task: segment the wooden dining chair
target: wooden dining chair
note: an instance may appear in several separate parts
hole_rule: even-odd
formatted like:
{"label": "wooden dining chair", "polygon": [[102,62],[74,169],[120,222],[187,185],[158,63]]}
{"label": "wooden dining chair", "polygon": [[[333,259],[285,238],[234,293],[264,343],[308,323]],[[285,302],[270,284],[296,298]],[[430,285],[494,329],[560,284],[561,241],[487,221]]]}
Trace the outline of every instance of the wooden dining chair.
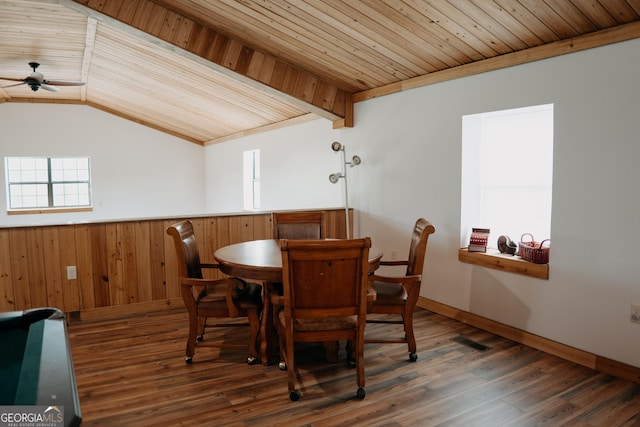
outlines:
{"label": "wooden dining chair", "polygon": [[272,212],[272,234],[274,239],[321,239],[325,238],[326,221],[324,211],[309,211],[305,212]]}
{"label": "wooden dining chair", "polygon": [[355,361],[358,390],[356,396],[361,399],[365,397],[364,356],[364,331],[366,322],[368,269],[368,254],[371,243],[369,238],[349,240],[280,240],[283,268],[284,304],[278,315],[278,324],[281,350],[286,364],[290,400],[297,401],[302,394],[295,387],[296,372],[295,367],[294,342],[321,342],[346,340],[350,342],[348,356]]}
{"label": "wooden dining chair", "polygon": [[[273,212],[271,217],[272,225],[272,235],[274,239],[282,239],[297,240],[304,239],[308,240],[325,238],[326,222],[325,211],[290,211],[292,212],[284,211],[282,212]],[[277,329],[277,310],[282,304],[282,283],[265,284],[268,288],[271,301],[273,320]],[[323,342],[327,361],[332,362],[337,361],[338,346],[338,342]],[[270,354],[270,359],[274,356]]]}
{"label": "wooden dining chair", "polygon": [[204,279],[202,269],[207,268],[218,268],[218,264],[201,263],[197,244],[192,223],[188,220],[184,220],[167,227],[167,234],[173,237],[177,257],[179,278],[183,300],[189,314],[189,333],[187,341],[185,362],[191,363],[195,352],[196,341],[200,342],[204,340],[205,326],[247,326],[247,323],[227,322],[220,324],[207,325],[207,318],[232,318],[247,317],[250,331],[248,344],[221,344],[211,343],[206,345],[215,346],[248,347],[250,353],[246,363],[251,364],[258,360],[258,353],[256,349],[256,343],[260,327],[259,317],[262,309],[262,303],[261,286],[231,277],[216,279]]}
{"label": "wooden dining chair", "polygon": [[406,274],[402,276],[392,277],[377,275],[369,276],[375,293],[375,300],[369,304],[368,314],[399,315],[401,320],[368,317],[366,322],[371,323],[402,324],[404,328],[404,338],[366,338],[365,343],[408,343],[409,360],[413,362],[417,361],[417,350],[415,336],[413,328],[413,313],[419,297],[426,250],[429,236],[435,232],[435,227],[424,218],[420,218],[415,223],[411,237],[408,258],[404,260],[388,261],[381,260],[380,266],[401,266],[406,265]]}

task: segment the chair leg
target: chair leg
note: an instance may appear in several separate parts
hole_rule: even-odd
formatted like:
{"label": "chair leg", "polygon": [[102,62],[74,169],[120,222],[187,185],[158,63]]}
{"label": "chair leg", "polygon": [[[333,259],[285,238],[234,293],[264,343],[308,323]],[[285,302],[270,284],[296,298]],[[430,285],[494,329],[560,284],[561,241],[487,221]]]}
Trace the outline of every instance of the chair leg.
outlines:
{"label": "chair leg", "polygon": [[247,364],[253,364],[258,358],[258,352],[256,346],[258,335],[260,331],[260,319],[256,310],[248,310],[248,317],[250,329],[249,348],[249,356],[247,360]]}
{"label": "chair leg", "polygon": [[287,334],[287,332],[282,324],[278,322],[278,331],[280,346],[280,353],[281,361],[278,367],[282,370],[287,370],[288,388],[290,400],[295,401],[299,400],[301,396],[301,393],[295,389],[295,383],[296,375],[295,371],[293,335],[290,330]]}
{"label": "chair leg", "polygon": [[409,353],[409,360],[414,363],[417,359],[417,347],[413,327],[413,315],[405,313],[403,316],[403,321],[406,339],[407,341]]}
{"label": "chair leg", "polygon": [[[282,342],[283,344],[282,335],[280,332],[279,321],[279,313],[280,307],[270,304],[272,316],[271,317],[271,324],[268,325],[269,337],[268,335],[269,343],[269,352],[268,357],[269,363],[275,360],[276,356],[276,349],[282,349]],[[285,366],[286,364],[282,356],[282,351],[280,351],[280,360],[279,365]],[[285,368],[280,367],[283,371]]]}
{"label": "chair leg", "polygon": [[261,339],[260,346],[260,351],[262,362],[265,366],[269,364],[269,357],[268,352],[270,349],[272,343],[269,340],[268,328],[270,328],[269,321],[270,323],[270,315],[271,305],[266,298],[269,298],[267,291],[267,284],[263,282],[263,292],[262,296],[264,303],[261,314],[260,325],[260,335]]}
{"label": "chair leg", "polygon": [[286,358],[286,342],[283,331],[279,327],[278,332],[278,337],[280,353],[280,361],[278,364],[278,368],[283,371],[287,369]]}
{"label": "chair leg", "polygon": [[[294,357],[294,348],[293,337],[290,332],[285,339],[286,343],[284,348],[286,348],[285,353],[286,366],[288,377],[288,389],[291,401],[296,401],[300,399],[301,393],[295,389],[295,383],[296,377]],[[285,331],[283,331],[283,336]]]}
{"label": "chair leg", "polygon": [[346,348],[347,366],[351,368],[357,367],[356,366],[356,357],[355,348],[354,344],[352,340],[348,340],[346,344]]}
{"label": "chair leg", "polygon": [[204,336],[205,332],[207,318],[205,317],[198,317],[198,332],[197,339],[200,343],[204,340]]}
{"label": "chair leg", "polygon": [[191,363],[195,352],[196,341],[198,329],[198,317],[191,315],[189,317],[189,331],[187,341],[185,363]]}
{"label": "chair leg", "polygon": [[355,351],[357,383],[358,387],[356,395],[358,399],[364,399],[365,395],[365,382],[364,359],[364,334],[360,335],[362,336],[357,337],[355,345],[356,345]]}

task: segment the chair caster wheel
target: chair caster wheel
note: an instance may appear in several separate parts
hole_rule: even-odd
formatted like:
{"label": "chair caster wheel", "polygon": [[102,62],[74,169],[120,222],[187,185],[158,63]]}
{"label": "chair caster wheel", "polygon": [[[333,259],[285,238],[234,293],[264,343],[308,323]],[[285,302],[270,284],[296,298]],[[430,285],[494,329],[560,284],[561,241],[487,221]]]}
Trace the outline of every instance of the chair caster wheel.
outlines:
{"label": "chair caster wheel", "polygon": [[286,363],[284,362],[279,362],[278,365],[279,370],[284,371],[288,370],[287,369]]}
{"label": "chair caster wheel", "polygon": [[192,356],[186,356],[185,359],[185,363],[190,364],[191,364],[193,359]]}
{"label": "chair caster wheel", "polygon": [[358,399],[364,399],[366,394],[364,388],[358,388],[356,395]]}
{"label": "chair caster wheel", "polygon": [[252,365],[256,363],[258,359],[255,357],[248,357],[247,359],[247,363],[248,365]]}
{"label": "chair caster wheel", "polygon": [[196,339],[197,339],[198,342],[202,342],[204,338],[203,335],[198,335]]}
{"label": "chair caster wheel", "polygon": [[289,396],[291,401],[297,401],[300,399],[301,395],[301,393],[297,390],[295,390],[290,392],[290,396]]}
{"label": "chair caster wheel", "polygon": [[356,366],[356,361],[353,359],[348,359],[347,362],[347,367],[351,368],[355,368]]}
{"label": "chair caster wheel", "polygon": [[409,355],[409,361],[412,362],[416,362],[418,357],[416,353],[415,352],[411,352]]}

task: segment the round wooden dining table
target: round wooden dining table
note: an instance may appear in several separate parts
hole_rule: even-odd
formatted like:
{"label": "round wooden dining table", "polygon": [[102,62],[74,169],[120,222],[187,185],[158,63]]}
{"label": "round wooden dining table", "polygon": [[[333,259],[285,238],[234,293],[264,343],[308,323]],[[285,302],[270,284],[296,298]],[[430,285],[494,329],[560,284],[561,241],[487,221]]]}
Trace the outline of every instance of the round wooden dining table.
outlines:
{"label": "round wooden dining table", "polygon": [[[273,326],[268,321],[271,317],[271,308],[270,294],[271,284],[282,283],[282,257],[278,239],[266,239],[249,241],[233,244],[219,248],[214,252],[214,257],[219,264],[220,270],[227,275],[245,279],[261,281],[263,285],[263,310],[261,324],[261,357],[263,365],[267,365],[272,362],[274,353],[275,343]],[[369,249],[369,271],[373,272],[379,267],[382,256],[382,252],[374,248]]]}
{"label": "round wooden dining table", "polygon": [[239,277],[246,279],[260,280],[270,282],[282,282],[282,262],[281,253],[278,240],[274,239],[269,239],[265,240],[257,240],[238,243],[220,248],[214,253],[214,257],[220,265],[220,269],[227,275]]}

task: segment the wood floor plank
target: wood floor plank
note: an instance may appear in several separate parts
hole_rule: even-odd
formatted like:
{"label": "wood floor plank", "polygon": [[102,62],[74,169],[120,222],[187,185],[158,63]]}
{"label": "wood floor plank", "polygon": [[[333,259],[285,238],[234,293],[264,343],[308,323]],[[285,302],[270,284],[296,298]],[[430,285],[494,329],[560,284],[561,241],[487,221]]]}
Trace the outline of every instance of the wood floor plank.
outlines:
{"label": "wood floor plank", "polygon": [[[245,349],[198,346],[192,365],[184,362],[185,342],[188,328],[186,311],[180,308],[170,308],[165,311],[134,315],[106,320],[70,320],[69,331],[83,416],[83,426],[318,426],[515,426],[640,426],[640,385],[606,375],[422,309],[414,314],[418,349],[418,362],[409,364],[406,345],[366,344],[365,350],[366,398],[361,401],[355,398],[356,386],[355,371],[346,366],[343,344],[338,364],[325,363],[322,346],[310,343],[296,348],[296,358],[302,399],[292,403],[288,397],[286,373],[273,366],[247,365]],[[245,342],[249,331],[229,326],[208,331],[205,341]],[[367,334],[402,333],[389,325],[369,324]],[[485,352],[453,340],[459,337],[489,347]]]}

